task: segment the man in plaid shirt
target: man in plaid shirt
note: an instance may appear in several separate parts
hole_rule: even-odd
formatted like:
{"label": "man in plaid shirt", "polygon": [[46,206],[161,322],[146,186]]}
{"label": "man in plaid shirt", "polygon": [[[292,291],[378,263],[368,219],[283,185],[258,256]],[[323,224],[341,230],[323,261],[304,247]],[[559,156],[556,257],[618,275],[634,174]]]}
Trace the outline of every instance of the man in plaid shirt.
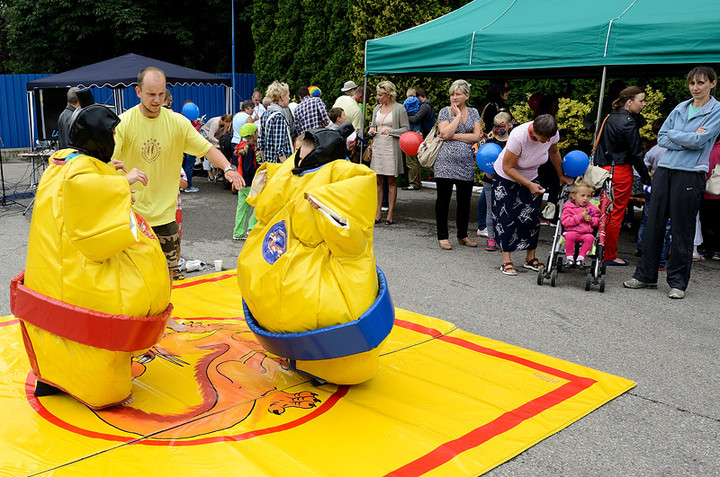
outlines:
{"label": "man in plaid shirt", "polygon": [[288,121],[284,118],[283,109],[287,107],[290,101],[289,88],[287,84],[274,81],[268,88],[266,95],[273,101],[260,118],[258,144],[258,149],[264,162],[277,163],[283,163],[293,152],[293,148]]}
{"label": "man in plaid shirt", "polygon": [[309,90],[307,86],[301,86],[298,91],[298,95],[301,99],[301,102],[295,110],[294,115],[296,132],[298,136],[302,136],[306,130],[325,127],[331,123],[324,102],[318,97],[314,97],[310,95]]}

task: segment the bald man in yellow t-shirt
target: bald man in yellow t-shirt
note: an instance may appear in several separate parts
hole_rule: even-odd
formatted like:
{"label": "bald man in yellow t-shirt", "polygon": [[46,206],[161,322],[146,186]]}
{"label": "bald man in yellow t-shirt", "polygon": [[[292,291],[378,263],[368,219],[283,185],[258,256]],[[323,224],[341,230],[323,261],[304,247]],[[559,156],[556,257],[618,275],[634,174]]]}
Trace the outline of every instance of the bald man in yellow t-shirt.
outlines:
{"label": "bald man in yellow t-shirt", "polygon": [[113,158],[122,161],[129,169],[136,168],[145,172],[148,179],[147,186],[137,183],[133,185],[136,200],[133,207],[152,227],[159,240],[168,262],[168,267],[173,276],[177,273],[179,253],[176,247],[179,243],[179,232],[175,214],[183,153],[199,157],[205,156],[211,163],[223,170],[226,178],[238,191],[245,185],[242,177],[228,161],[219,149],[215,148],[197,132],[188,119],[177,113],[162,107],[166,92],[166,77],[163,71],[154,67],[147,67],[139,73],[136,91],[141,103],[120,115],[121,122],[115,130],[115,146]]}

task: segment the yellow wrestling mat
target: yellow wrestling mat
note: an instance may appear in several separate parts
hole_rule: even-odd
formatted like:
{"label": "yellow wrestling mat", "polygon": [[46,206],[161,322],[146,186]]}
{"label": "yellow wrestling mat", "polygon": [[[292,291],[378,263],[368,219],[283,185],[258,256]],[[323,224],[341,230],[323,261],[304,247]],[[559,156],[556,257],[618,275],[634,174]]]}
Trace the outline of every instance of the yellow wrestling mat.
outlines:
{"label": "yellow wrestling mat", "polygon": [[282,360],[266,355],[244,323],[241,302],[234,270],[176,283],[173,291],[174,315],[190,327],[187,333],[168,332],[157,347],[135,361],[132,404],[94,412],[65,394],[37,398],[33,396],[34,384],[17,320],[10,316],[0,319],[0,475],[124,476],[135,475],[221,476],[350,475],[365,476],[478,475],[497,466],[633,387],[632,381],[459,330],[449,322],[397,309],[396,324],[384,347],[377,377],[358,386],[313,385],[306,376],[286,369]]}

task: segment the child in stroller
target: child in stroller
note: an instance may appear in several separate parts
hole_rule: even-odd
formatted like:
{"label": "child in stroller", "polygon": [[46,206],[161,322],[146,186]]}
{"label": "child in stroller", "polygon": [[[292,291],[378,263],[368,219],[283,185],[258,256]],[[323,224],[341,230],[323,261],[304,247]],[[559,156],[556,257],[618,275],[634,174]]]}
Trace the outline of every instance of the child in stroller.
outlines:
{"label": "child in stroller", "polygon": [[[574,184],[570,192],[570,199],[563,205],[561,219],[560,221],[564,231],[566,259],[563,267],[568,268],[576,267],[581,270],[586,269],[585,258],[591,250],[595,237],[593,233],[600,223],[600,212],[590,201],[595,190],[586,183],[581,181]],[[576,259],[574,260],[576,245],[578,241],[582,243]]]}

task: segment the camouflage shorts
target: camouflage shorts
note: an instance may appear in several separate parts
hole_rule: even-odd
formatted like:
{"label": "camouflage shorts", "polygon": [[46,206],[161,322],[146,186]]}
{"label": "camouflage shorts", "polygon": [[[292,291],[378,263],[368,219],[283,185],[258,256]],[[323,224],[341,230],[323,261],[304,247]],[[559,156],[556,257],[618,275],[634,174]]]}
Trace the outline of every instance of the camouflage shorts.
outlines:
{"label": "camouflage shorts", "polygon": [[180,237],[178,223],[174,221],[168,224],[153,227],[153,230],[158,238],[162,250],[166,258],[168,268],[172,273],[173,278],[177,278],[180,273],[178,269],[178,262],[180,255]]}

